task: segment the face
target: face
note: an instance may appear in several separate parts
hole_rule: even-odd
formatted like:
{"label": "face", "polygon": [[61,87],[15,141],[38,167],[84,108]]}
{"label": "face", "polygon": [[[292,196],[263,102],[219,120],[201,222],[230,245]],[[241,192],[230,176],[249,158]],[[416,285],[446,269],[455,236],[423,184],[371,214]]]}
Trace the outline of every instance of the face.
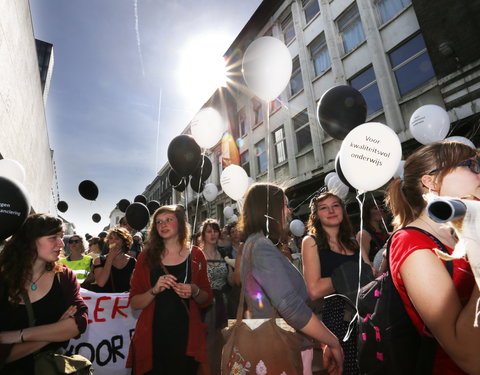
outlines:
{"label": "face", "polygon": [[240,240],[240,231],[236,228],[238,227],[233,227],[231,230],[231,237],[233,242],[239,242]]}
{"label": "face", "polygon": [[123,241],[122,239],[117,233],[113,232],[107,236],[107,242],[109,246],[109,248],[114,248],[121,249],[123,246]]}
{"label": "face", "polygon": [[70,249],[75,252],[80,252],[83,250],[83,246],[81,238],[77,236],[72,236],[69,240],[68,242],[69,246]]}
{"label": "face", "polygon": [[89,245],[89,251],[91,252],[95,252],[95,253],[99,252],[100,248],[100,247],[98,242],[90,242]]}
{"label": "face", "polygon": [[37,249],[38,259],[47,262],[56,262],[59,258],[61,251],[63,247],[63,232],[59,232],[52,235],[39,237],[35,240],[35,244]]}
{"label": "face", "polygon": [[221,230],[221,234],[222,238],[227,239],[225,238],[229,238],[229,235],[227,227],[223,227]]}
{"label": "face", "polygon": [[480,174],[474,173],[474,171],[467,166],[458,166],[444,177],[440,188],[439,195],[444,196],[462,197],[469,195],[473,195],[480,199]]}
{"label": "face", "polygon": [[343,211],[342,206],[338,199],[334,197],[328,197],[323,200],[316,203],[317,215],[320,221],[323,226],[339,226],[343,219]]}
{"label": "face", "polygon": [[208,225],[205,231],[204,240],[206,244],[208,244],[215,245],[218,241],[220,232],[209,226]]}
{"label": "face", "polygon": [[381,210],[380,209],[376,207],[372,207],[370,210],[370,220],[376,222],[378,222],[382,220],[382,215],[383,215]]}
{"label": "face", "polygon": [[162,213],[156,216],[155,221],[156,228],[160,236],[164,239],[171,238],[178,235],[178,221],[174,213],[166,212],[167,213]]}

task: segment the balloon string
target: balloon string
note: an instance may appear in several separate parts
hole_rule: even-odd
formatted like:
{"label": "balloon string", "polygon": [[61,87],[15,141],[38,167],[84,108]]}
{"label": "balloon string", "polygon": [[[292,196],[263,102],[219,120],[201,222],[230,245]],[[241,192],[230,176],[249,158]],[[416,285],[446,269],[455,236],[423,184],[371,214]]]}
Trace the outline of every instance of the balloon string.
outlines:
{"label": "balloon string", "polygon": [[372,198],[377,209],[382,213],[381,217],[383,226],[386,232],[388,233],[388,229],[385,222],[383,215],[383,210],[379,207],[375,198],[372,192],[371,194]]}
{"label": "balloon string", "polygon": [[266,116],[265,120],[267,136],[266,134],[267,141],[266,139],[267,171],[267,183],[266,212],[265,218],[266,216],[266,232],[267,230],[266,237],[268,238],[270,233],[269,232],[269,212],[270,214],[269,207],[269,189],[270,185],[269,184],[271,180],[270,156],[270,134],[269,111],[269,102],[265,99],[266,105]]}
{"label": "balloon string", "polygon": [[[198,193],[197,196],[195,212],[193,224],[193,230],[195,233],[196,229],[196,224],[198,213],[199,201],[200,197],[200,193]],[[199,191],[202,184],[203,169],[204,167],[205,160],[204,158],[206,150],[204,148],[204,152],[202,155],[202,160],[200,172],[199,185],[197,189]]]}

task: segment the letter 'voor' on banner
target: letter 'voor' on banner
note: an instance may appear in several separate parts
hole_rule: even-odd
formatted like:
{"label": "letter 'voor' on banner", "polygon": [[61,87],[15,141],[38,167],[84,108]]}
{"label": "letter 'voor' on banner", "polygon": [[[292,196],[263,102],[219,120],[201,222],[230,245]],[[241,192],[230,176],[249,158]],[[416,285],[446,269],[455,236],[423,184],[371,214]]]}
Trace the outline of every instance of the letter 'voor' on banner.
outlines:
{"label": "letter 'voor' on banner", "polygon": [[130,339],[133,334],[140,311],[133,310],[130,306],[129,293],[95,293],[81,288],[81,294],[88,307],[88,317],[89,317],[87,329],[78,339],[71,339],[66,348],[67,355],[76,354],[82,355],[91,361],[93,365],[95,375],[108,375],[112,374],[129,375],[132,370],[125,368],[130,343]]}
{"label": "letter 'voor' on banner", "polygon": [[360,194],[369,191],[375,190],[381,187],[391,179],[395,173],[400,163],[402,152],[401,143],[396,133],[389,127],[380,123],[372,122],[360,125],[350,131],[342,143],[340,151],[340,157],[342,169],[344,176],[353,187],[357,189]]}

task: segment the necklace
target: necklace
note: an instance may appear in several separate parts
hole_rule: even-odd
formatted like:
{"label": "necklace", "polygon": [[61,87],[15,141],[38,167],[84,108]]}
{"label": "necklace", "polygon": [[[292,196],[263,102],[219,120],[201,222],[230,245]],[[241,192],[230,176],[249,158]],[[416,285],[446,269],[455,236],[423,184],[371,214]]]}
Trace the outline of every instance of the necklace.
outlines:
{"label": "necklace", "polygon": [[[437,236],[439,240],[454,240],[455,242],[455,237],[450,230],[449,235],[449,237],[437,231],[428,221],[424,219],[420,216],[418,219],[427,225],[427,226],[435,236]],[[453,245],[451,243],[447,243],[448,247],[449,246]],[[446,241],[449,242],[451,241]]]}
{"label": "necklace", "polygon": [[32,282],[31,289],[32,291],[36,291],[37,289],[38,288],[36,283],[40,280],[40,279],[46,272],[46,270],[44,270],[40,276],[34,281]]}

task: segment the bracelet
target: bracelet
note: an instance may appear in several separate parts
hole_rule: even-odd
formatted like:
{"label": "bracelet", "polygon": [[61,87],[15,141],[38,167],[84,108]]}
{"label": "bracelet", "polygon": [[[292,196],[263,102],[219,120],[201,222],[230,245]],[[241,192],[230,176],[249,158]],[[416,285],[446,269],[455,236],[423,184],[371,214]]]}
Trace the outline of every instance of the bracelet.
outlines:
{"label": "bracelet", "polygon": [[24,335],[23,337],[24,333],[23,329],[24,328],[20,329],[19,335],[20,339],[20,342],[22,343],[26,342],[24,340]]}
{"label": "bracelet", "polygon": [[196,293],[192,294],[192,298],[195,298],[199,296],[201,290],[197,285],[197,289]]}

